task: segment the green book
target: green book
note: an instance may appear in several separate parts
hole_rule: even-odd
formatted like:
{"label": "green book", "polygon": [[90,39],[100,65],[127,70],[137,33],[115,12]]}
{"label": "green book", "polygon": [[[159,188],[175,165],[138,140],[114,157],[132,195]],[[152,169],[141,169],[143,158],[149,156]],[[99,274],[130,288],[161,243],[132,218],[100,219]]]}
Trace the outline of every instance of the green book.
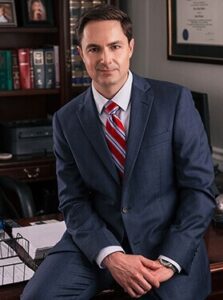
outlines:
{"label": "green book", "polygon": [[12,54],[10,50],[0,50],[0,89],[1,91],[6,90],[11,90],[13,89],[13,85],[12,66]]}

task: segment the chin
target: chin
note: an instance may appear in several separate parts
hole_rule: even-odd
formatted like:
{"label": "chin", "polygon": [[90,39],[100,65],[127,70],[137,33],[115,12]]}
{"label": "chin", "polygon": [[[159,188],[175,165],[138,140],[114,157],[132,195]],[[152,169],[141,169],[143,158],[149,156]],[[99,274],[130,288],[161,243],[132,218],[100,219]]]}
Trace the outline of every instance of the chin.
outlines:
{"label": "chin", "polygon": [[117,81],[115,80],[103,80],[105,81],[101,81],[100,85],[106,87],[108,87],[113,86],[117,84]]}

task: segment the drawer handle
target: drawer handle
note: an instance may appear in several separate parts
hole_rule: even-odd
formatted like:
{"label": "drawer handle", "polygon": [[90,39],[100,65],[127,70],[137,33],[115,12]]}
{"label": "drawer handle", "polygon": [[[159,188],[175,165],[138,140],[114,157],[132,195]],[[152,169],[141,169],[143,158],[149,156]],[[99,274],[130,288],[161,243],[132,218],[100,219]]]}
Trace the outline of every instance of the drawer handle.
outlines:
{"label": "drawer handle", "polygon": [[32,172],[26,168],[24,168],[24,171],[29,179],[37,178],[40,174],[40,168],[38,167],[34,169],[33,172]]}

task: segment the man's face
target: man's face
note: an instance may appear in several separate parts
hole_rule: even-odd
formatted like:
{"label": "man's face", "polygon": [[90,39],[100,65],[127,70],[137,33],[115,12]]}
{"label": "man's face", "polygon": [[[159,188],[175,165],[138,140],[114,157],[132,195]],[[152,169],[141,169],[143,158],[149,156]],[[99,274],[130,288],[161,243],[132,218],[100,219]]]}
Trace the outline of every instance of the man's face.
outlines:
{"label": "man's face", "polygon": [[130,61],[133,51],[134,41],[133,39],[129,42],[122,29],[120,22],[113,20],[107,21],[92,21],[87,24],[84,29],[80,49],[79,47],[80,54],[85,64],[87,71],[93,82],[96,89],[103,95],[108,98],[114,96],[123,85],[127,79]]}

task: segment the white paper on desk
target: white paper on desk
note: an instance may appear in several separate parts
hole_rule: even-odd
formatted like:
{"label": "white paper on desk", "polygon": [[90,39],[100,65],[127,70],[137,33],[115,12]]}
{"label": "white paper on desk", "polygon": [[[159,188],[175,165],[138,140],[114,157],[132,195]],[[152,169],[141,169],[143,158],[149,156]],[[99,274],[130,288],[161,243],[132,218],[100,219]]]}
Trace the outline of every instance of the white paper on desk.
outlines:
{"label": "white paper on desk", "polygon": [[4,285],[23,281],[28,280],[33,276],[34,272],[34,271],[25,265],[18,256],[14,255],[16,254],[13,249],[9,250],[10,247],[5,243],[6,242],[1,241],[1,245],[2,257],[0,260],[0,285]]}
{"label": "white paper on desk", "polygon": [[4,259],[11,257],[17,256],[17,253],[6,243],[5,242],[3,239],[1,242],[0,240],[0,266],[4,263]]}
{"label": "white paper on desk", "polygon": [[29,241],[29,249],[28,251],[30,256],[34,259],[40,259],[44,257],[47,251],[51,248],[59,241],[66,229],[65,223],[63,220],[62,222],[58,222],[46,224],[44,224],[29,226],[14,228],[12,228],[12,233],[13,237],[18,237],[16,236],[20,235],[24,238]]}

